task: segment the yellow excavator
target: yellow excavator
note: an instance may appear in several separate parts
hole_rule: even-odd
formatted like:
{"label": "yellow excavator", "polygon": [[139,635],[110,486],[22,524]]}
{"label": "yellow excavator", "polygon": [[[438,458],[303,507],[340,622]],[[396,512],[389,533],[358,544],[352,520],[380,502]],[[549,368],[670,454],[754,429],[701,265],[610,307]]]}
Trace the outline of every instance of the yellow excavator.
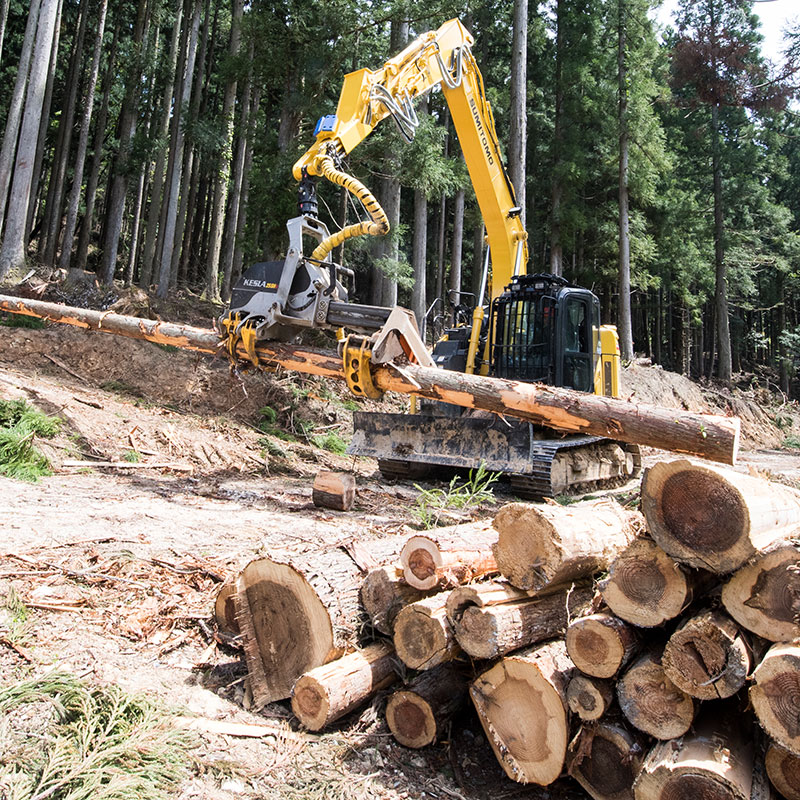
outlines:
{"label": "yellow excavator", "polygon": [[[346,74],[335,114],[320,118],[315,128],[315,142],[295,164],[292,172],[299,183],[299,215],[287,223],[289,246],[285,260],[254,263],[233,289],[230,307],[221,320],[232,356],[241,343],[257,364],[256,342],[263,339],[290,340],[309,327],[338,330],[348,384],[356,396],[379,397],[370,377],[370,365],[406,358],[413,363],[618,396],[620,364],[616,329],[600,324],[599,301],[593,293],[550,274],[527,275],[527,236],[501,154],[491,109],[471,47],[474,39],[458,20],[449,20],[437,30],[422,34],[378,71],[366,69]],[[404,137],[410,141],[418,124],[414,100],[440,86],[448,105],[484,221],[488,243],[480,290],[471,320],[449,329],[429,354],[410,311],[347,302],[353,272],[329,259],[333,250],[351,237],[386,234],[390,228],[385,213],[369,189],[343,169],[343,160],[385,117],[391,117]],[[433,467],[472,468],[484,463],[487,469],[510,475],[513,490],[523,496],[541,497],[623,483],[640,472],[638,448],[591,436],[558,436],[551,430],[486,412],[478,413],[434,401],[418,401],[407,414],[354,413],[354,436],[348,452],[377,458],[381,472],[388,477],[420,477]],[[315,181],[322,177],[346,189],[361,203],[366,219],[332,233],[318,217]],[[303,248],[308,240],[314,248],[308,256]]]}

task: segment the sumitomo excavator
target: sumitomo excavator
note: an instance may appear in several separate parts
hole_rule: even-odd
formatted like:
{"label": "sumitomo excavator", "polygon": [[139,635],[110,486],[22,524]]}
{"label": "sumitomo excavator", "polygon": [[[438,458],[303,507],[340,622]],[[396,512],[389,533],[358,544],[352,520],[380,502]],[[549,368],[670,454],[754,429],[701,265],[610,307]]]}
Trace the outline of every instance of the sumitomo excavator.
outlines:
{"label": "sumitomo excavator", "polygon": [[[230,307],[221,320],[231,356],[242,346],[257,364],[256,342],[263,339],[290,340],[308,328],[336,330],[349,388],[360,397],[380,397],[370,378],[370,366],[402,357],[418,364],[618,396],[620,364],[616,329],[600,324],[599,301],[593,293],[550,274],[527,275],[527,236],[512,186],[504,168],[492,113],[471,47],[474,39],[458,20],[453,20],[419,37],[377,71],[365,69],[346,74],[335,113],[317,121],[314,143],[294,165],[293,175],[299,182],[299,215],[288,222],[289,245],[285,260],[254,263],[234,287]],[[367,187],[344,170],[344,159],[386,116],[393,119],[404,138],[410,141],[418,124],[414,100],[438,86],[446,99],[482,214],[488,242],[480,292],[470,322],[448,329],[429,354],[410,311],[347,302],[353,272],[330,259],[334,249],[353,236],[386,234],[390,228],[385,212]],[[586,435],[558,436],[554,431],[487,412],[471,412],[445,403],[412,400],[412,411],[402,414],[356,412],[350,452],[376,458],[381,472],[388,477],[419,477],[433,466],[472,468],[484,463],[487,469],[507,474],[517,495],[541,497],[626,482],[641,469],[637,447]],[[364,220],[332,233],[318,217],[315,182],[322,177],[350,192],[362,204]]]}

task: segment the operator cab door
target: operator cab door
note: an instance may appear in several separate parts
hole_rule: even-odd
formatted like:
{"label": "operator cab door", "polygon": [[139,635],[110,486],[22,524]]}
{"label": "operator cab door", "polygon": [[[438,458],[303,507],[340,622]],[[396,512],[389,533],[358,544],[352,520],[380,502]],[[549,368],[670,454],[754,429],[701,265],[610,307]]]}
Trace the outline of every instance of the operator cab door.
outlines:
{"label": "operator cab door", "polygon": [[598,299],[591,292],[566,290],[559,298],[559,321],[557,333],[556,385],[592,393],[594,389],[595,354],[597,349],[600,316]]}

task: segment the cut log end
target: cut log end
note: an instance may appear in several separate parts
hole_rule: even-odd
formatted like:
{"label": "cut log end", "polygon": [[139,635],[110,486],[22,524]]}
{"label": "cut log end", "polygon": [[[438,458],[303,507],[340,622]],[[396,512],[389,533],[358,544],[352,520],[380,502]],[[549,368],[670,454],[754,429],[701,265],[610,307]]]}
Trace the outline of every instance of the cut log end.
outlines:
{"label": "cut log end", "polygon": [[439,579],[439,571],[442,566],[441,554],[437,545],[425,536],[413,536],[408,541],[401,552],[401,561],[404,566],[404,579],[413,587],[420,590],[430,590],[437,586]]}
{"label": "cut log end", "polygon": [[770,737],[796,755],[800,755],[800,643],[783,643],[773,645],[754,672],[754,684],[750,689],[750,700],[761,725]]}
{"label": "cut log end", "polygon": [[429,704],[412,691],[400,691],[393,694],[387,703],[386,714],[387,723],[395,739],[404,746],[417,749],[428,745],[435,741],[437,730],[436,720]]}
{"label": "cut log end", "polygon": [[304,726],[313,731],[317,731],[323,728],[329,716],[330,710],[330,704],[325,688],[318,683],[315,679],[304,674],[297,681],[292,692],[292,708],[295,716],[303,722]]}
{"label": "cut log end", "polygon": [[612,678],[630,657],[635,649],[636,639],[633,630],[620,619],[604,612],[580,618],[571,623],[567,631],[566,638],[567,651],[578,669],[588,675],[599,678]]}
{"label": "cut log end", "polygon": [[794,754],[779,745],[772,743],[767,750],[765,758],[766,771],[770,781],[786,800],[800,800],[800,756]]}
{"label": "cut log end", "polygon": [[658,545],[646,538],[639,538],[629,545],[610,565],[609,574],[601,589],[604,601],[615,614],[627,622],[640,627],[655,627],[679,615],[691,599],[694,580],[667,555]]}
{"label": "cut log end", "polygon": [[347,473],[339,473],[327,471],[320,471],[315,479],[312,491],[312,502],[317,506],[334,510],[345,511],[351,510],[355,499],[356,485],[354,475]]}
{"label": "cut log end", "polygon": [[617,684],[617,692],[620,706],[627,720],[638,729],[661,740],[674,739],[688,732],[694,718],[695,710],[694,699],[674,685],[665,673],[658,657],[651,653],[643,656],[634,662]]}
{"label": "cut log end", "polygon": [[663,664],[666,674],[679,689],[703,701],[730,697],[742,688],[751,669],[750,651],[737,626],[730,618],[719,612],[709,611],[686,620],[670,639],[665,648],[663,656]]}
{"label": "cut log end", "polygon": [[499,761],[510,778],[518,782],[548,785],[557,779],[562,769],[565,757],[568,733],[565,694],[572,667],[562,642],[553,642],[528,651],[505,658],[475,680],[470,688],[470,694],[484,729]]}
{"label": "cut log end", "polygon": [[228,636],[238,636],[240,632],[239,625],[236,616],[236,609],[235,596],[236,590],[235,583],[225,583],[220,589],[216,597],[214,613],[216,623],[220,632]]}
{"label": "cut log end", "polygon": [[613,689],[611,683],[606,681],[581,674],[575,674],[567,687],[567,700],[570,710],[585,721],[594,721],[600,719],[606,712],[613,701]]}
{"label": "cut log end", "polygon": [[426,670],[448,661],[460,653],[451,625],[447,619],[444,605],[448,593],[443,593],[405,607],[398,614],[395,620],[393,640],[398,657],[409,667],[413,669]]}

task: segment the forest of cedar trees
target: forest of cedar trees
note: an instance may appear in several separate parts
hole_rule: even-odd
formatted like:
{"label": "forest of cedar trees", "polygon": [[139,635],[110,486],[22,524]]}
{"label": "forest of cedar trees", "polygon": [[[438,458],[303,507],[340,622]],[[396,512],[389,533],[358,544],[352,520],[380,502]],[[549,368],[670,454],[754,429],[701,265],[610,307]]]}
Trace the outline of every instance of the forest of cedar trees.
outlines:
{"label": "forest of cedar trees", "polygon": [[[446,0],[275,0],[0,0],[0,281],[17,281],[32,269],[60,270],[66,284],[92,272],[101,286],[137,285],[163,298],[178,292],[225,303],[241,270],[256,260],[282,258],[287,244],[285,222],[297,213],[292,163],[312,143],[315,120],[334,111],[344,74],[363,67],[378,68],[415,36],[458,16],[470,31],[529,236],[530,272],[553,272],[594,291],[601,299],[603,321],[619,325],[623,358],[644,355],[666,368],[693,376],[762,383],[800,397],[800,29],[787,31],[785,52],[765,52],[754,0],[680,0],[670,28],[658,30],[653,0],[576,0],[457,2]],[[347,169],[375,192],[395,223],[388,237],[350,242],[337,257],[356,272],[358,301],[384,305],[398,302],[432,318],[447,310],[449,287],[477,294],[485,245],[482,221],[441,91],[418,103],[421,123],[410,145],[388,121],[348,156]],[[320,184],[320,214],[335,230],[364,214],[336,186]]]}

